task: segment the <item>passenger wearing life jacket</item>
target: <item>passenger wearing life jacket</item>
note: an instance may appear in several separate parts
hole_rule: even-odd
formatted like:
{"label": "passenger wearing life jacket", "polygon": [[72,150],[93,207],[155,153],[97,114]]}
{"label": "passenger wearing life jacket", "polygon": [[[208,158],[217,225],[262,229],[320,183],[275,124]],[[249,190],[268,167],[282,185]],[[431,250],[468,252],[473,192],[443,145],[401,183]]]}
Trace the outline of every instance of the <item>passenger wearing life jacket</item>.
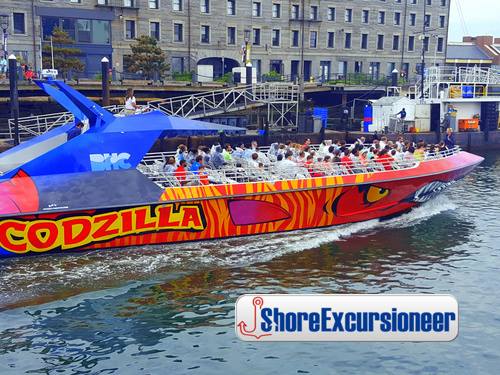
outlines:
{"label": "passenger wearing life jacket", "polygon": [[344,156],[342,156],[341,160],[341,164],[344,169],[349,173],[352,173],[352,170],[353,162],[350,156],[350,152],[348,148],[345,148],[344,151]]}

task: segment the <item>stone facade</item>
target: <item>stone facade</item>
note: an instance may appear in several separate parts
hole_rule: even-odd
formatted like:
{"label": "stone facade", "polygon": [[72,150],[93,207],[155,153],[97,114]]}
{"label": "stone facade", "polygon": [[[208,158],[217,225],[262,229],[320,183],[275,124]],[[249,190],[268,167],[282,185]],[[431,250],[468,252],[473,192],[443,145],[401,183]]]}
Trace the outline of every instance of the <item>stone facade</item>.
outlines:
{"label": "stone facade", "polygon": [[[241,61],[241,52],[246,30],[250,31],[252,61],[262,75],[274,70],[285,76],[297,76],[301,68],[301,56],[303,52],[305,78],[337,79],[347,73],[359,72],[376,76],[385,76],[395,68],[406,71],[410,78],[415,75],[421,59],[424,5],[429,16],[427,64],[443,64],[446,50],[450,0],[217,0],[19,0],[3,0],[6,5],[0,13],[10,13],[12,31],[15,12],[18,26],[23,13],[25,18],[25,33],[9,32],[9,50],[24,54],[30,64],[35,65],[35,53],[38,57],[43,26],[48,27],[49,21],[42,22],[42,17],[48,17],[52,8],[55,17],[87,19],[112,18],[110,44],[77,42],[86,54],[95,55],[95,59],[109,49],[114,67],[119,71],[124,70],[124,56],[130,55],[130,37],[151,33],[154,28],[159,26],[159,44],[166,51],[174,70],[196,71],[198,63],[214,66],[214,75],[220,75]],[[80,39],[86,40],[86,23],[76,31]],[[95,36],[96,41],[102,42],[102,38]],[[95,68],[95,61],[88,61]],[[303,9],[305,21],[301,21]],[[179,27],[183,29],[179,39]],[[302,49],[302,35],[305,43]],[[69,8],[71,13],[63,12]]]}

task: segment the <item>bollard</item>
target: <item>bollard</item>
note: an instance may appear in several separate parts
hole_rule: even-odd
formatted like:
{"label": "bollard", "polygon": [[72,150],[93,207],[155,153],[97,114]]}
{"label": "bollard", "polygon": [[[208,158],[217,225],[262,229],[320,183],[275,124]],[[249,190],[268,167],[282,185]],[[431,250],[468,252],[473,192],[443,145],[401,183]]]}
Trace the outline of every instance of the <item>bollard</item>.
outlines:
{"label": "bollard", "polygon": [[9,63],[9,70],[10,92],[10,102],[11,116],[14,120],[14,145],[19,145],[20,141],[19,128],[19,111],[18,90],[17,83],[18,79],[17,74],[17,58],[13,54],[8,57]]}
{"label": "bollard", "polygon": [[110,97],[109,76],[109,59],[105,57],[101,60],[102,74],[102,105],[105,106],[109,106],[110,104]]}

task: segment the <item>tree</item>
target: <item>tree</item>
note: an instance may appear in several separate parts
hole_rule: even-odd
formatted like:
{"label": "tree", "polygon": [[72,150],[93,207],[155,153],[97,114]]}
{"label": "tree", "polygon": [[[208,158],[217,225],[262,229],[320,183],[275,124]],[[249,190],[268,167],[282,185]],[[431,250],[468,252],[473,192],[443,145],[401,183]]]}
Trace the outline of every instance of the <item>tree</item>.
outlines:
{"label": "tree", "polygon": [[[147,79],[159,78],[165,75],[166,72],[169,71],[170,67],[166,60],[166,55],[157,44],[157,40],[149,36],[144,35],[137,38],[135,43],[131,45],[132,53],[130,60],[131,64],[128,70],[135,73],[142,72]],[[155,78],[155,73],[159,75]]]}
{"label": "tree", "polygon": [[[57,27],[53,29],[52,36],[52,40],[54,59],[54,68],[62,73],[63,77],[67,76],[68,72],[73,71],[80,72],[84,70],[85,64],[77,57],[83,54],[80,49],[68,47],[75,43],[73,39],[70,38],[69,34],[60,28]],[[43,67],[52,67],[51,47],[50,43],[45,43],[43,50]]]}

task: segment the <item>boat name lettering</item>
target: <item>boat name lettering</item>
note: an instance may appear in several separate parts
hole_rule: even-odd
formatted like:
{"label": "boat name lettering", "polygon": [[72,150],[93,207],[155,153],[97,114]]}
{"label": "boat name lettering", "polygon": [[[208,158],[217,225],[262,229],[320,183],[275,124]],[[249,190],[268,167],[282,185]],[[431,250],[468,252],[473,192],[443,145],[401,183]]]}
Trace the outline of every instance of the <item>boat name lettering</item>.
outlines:
{"label": "boat name lettering", "polygon": [[114,153],[94,154],[90,154],[89,156],[91,164],[91,171],[105,171],[127,169],[131,169],[131,164],[127,162],[131,156],[129,153],[123,152],[121,153]]}
{"label": "boat name lettering", "polygon": [[206,223],[201,206],[196,204],[180,205],[167,204],[156,206],[152,215],[153,208],[145,206],[94,215],[87,215],[75,216],[54,220],[40,219],[25,221],[10,219],[0,221],[0,247],[11,252],[21,254],[31,251],[36,252],[44,252],[59,248],[64,250],[77,248],[97,242],[104,241],[124,236],[142,233],[174,230],[187,231],[200,231],[206,229]]}

